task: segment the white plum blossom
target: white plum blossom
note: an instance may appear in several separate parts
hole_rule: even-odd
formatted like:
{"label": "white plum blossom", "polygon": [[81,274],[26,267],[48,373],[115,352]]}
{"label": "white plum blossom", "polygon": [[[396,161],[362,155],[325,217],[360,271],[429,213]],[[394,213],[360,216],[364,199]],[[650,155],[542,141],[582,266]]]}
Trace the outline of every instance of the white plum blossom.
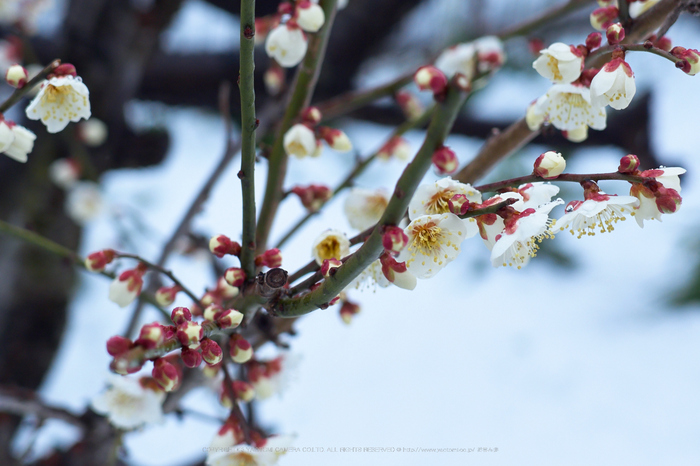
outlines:
{"label": "white plum blossom", "polygon": [[521,212],[529,208],[536,208],[551,202],[552,197],[559,193],[559,187],[550,183],[544,182],[537,182],[521,185],[519,186],[517,192],[520,196],[522,198],[511,205],[514,209]]}
{"label": "white plum blossom", "polygon": [[638,174],[641,176],[654,178],[658,185],[653,191],[643,183],[633,183],[630,194],[639,200],[639,204],[636,208],[634,215],[637,222],[640,227],[644,228],[644,220],[650,220],[655,219],[661,222],[661,215],[665,213],[672,213],[676,211],[682,200],[680,196],[681,188],[679,175],[686,173],[685,169],[678,167],[659,167],[661,168],[644,171]]}
{"label": "white plum blossom", "polygon": [[384,288],[388,287],[391,283],[387,280],[382,271],[382,266],[380,260],[378,259],[373,262],[356,277],[346,288],[346,290],[351,289],[363,290],[368,289],[375,291],[377,286]]}
{"label": "white plum blossom", "polygon": [[617,110],[625,109],[628,106],[636,92],[636,87],[633,73],[628,63],[621,58],[614,58],[603,67],[596,75],[591,82],[590,90],[591,102],[596,106],[603,107],[607,105]]}
{"label": "white plum blossom", "polygon": [[346,200],[344,206],[344,212],[351,226],[358,230],[364,230],[374,225],[378,222],[387,206],[389,201],[389,196],[384,190],[370,190],[362,188],[352,188]]}
{"label": "white plum blossom", "polygon": [[111,374],[108,379],[109,387],[101,394],[92,399],[91,404],[94,411],[107,416],[111,424],[118,428],[125,429],[130,429],[138,427],[144,424],[155,423],[161,423],[163,419],[162,404],[165,398],[165,393],[161,390],[146,387],[136,378]]}
{"label": "white plum blossom", "polygon": [[123,272],[112,281],[109,288],[108,299],[121,307],[126,307],[138,297],[141,291],[143,283],[143,273],[136,269],[131,269]]}
{"label": "white plum blossom", "polygon": [[586,87],[569,84],[555,84],[546,94],[537,100],[537,112],[546,115],[547,120],[555,127],[560,130],[578,130],[583,124],[598,130],[603,130],[606,126],[606,115],[605,108],[592,104],[590,90]]}
{"label": "white plum blossom", "polygon": [[582,53],[572,46],[563,43],[557,42],[540,51],[540,56],[533,63],[533,68],[542,76],[557,84],[567,84],[576,80],[580,75],[583,67],[584,59]]}
{"label": "white plum blossom", "polygon": [[[450,213],[449,202],[452,197],[459,194],[465,195],[470,202],[481,203],[482,199],[481,193],[469,184],[465,184],[452,179],[448,176],[433,183],[424,183],[419,186],[409,204],[408,211],[409,219],[412,220],[424,215],[432,215]],[[474,236],[478,231],[477,225],[474,218],[468,218],[463,220],[467,228],[466,239]]]}
{"label": "white plum blossom", "polygon": [[462,241],[467,238],[467,226],[464,221],[454,214],[450,213],[435,215],[426,215],[415,218],[404,230],[409,239],[407,247],[401,252],[396,260],[400,262],[405,262],[409,272],[417,278],[430,278],[436,274],[459,254]]}
{"label": "white plum blossom", "polygon": [[469,80],[473,77],[476,66],[476,47],[471,43],[460,43],[444,50],[435,61],[435,67],[442,71],[450,79],[454,74],[459,73],[464,74]]}
{"label": "white plum blossom", "polygon": [[101,212],[103,208],[103,201],[101,191],[98,184],[90,181],[83,181],[74,184],[68,192],[65,203],[65,209],[67,214],[78,224],[84,224],[98,216]]}
{"label": "white plum blossom", "polygon": [[573,201],[568,204],[565,210],[566,214],[556,221],[555,232],[568,230],[573,236],[575,231],[580,239],[583,235],[594,236],[597,228],[600,233],[614,231],[614,223],[625,220],[627,215],[634,215],[634,209],[638,203],[638,199],[633,196],[624,196],[608,195],[599,191],[595,197],[582,201]]}
{"label": "white plum blossom", "polygon": [[286,68],[293,67],[300,63],[303,59],[306,53],[308,45],[306,37],[304,33],[300,28],[285,24],[280,24],[271,31],[268,35],[265,44],[265,49],[268,56],[276,60],[279,65]]}
{"label": "white plum blossom", "polygon": [[341,231],[333,229],[329,229],[317,237],[312,246],[312,254],[318,265],[322,265],[324,260],[331,259],[336,259],[340,260],[349,254],[350,241],[345,234]]}
{"label": "white plum blossom", "polygon": [[531,257],[535,256],[539,247],[538,243],[545,238],[552,237],[550,226],[552,222],[548,215],[555,206],[563,204],[563,200],[559,199],[552,202],[542,205],[535,209],[530,208],[514,216],[510,222],[505,222],[505,229],[498,235],[491,251],[491,262],[494,267],[505,266],[515,266],[519,269],[528,263]]}
{"label": "white plum blossom", "polygon": [[294,441],[295,437],[287,435],[283,436],[272,436],[259,443],[257,447],[238,442],[234,435],[227,434],[222,435],[217,435],[209,447],[206,460],[205,465],[210,466],[272,466],[278,463],[279,457],[285,454]]}
{"label": "white plum blossom", "polygon": [[28,159],[28,154],[33,148],[35,137],[34,133],[21,126],[11,122],[7,122],[0,119],[0,151],[9,157],[19,162],[25,163]]}
{"label": "white plum blossom", "polygon": [[14,140],[14,135],[11,127],[4,121],[0,121],[0,152],[3,152],[9,148]]}
{"label": "white plum blossom", "polygon": [[26,114],[29,119],[42,121],[46,126],[49,133],[56,133],[62,130],[71,122],[78,122],[81,118],[88,119],[91,115],[91,110],[89,98],[89,90],[79,77],[67,76],[54,77],[43,83],[39,92],[26,109]]}
{"label": "white plum blossom", "polygon": [[[497,237],[502,231],[505,225],[502,217],[494,213],[475,217],[480,235],[486,246],[489,250],[492,250]],[[523,195],[518,192],[506,192],[493,196],[483,203],[483,207],[491,206],[502,202],[509,199],[516,199],[515,203],[511,205],[517,210],[525,210],[526,206],[524,204]]]}
{"label": "white plum blossom", "polygon": [[284,134],[283,144],[285,151],[288,155],[293,155],[299,158],[303,158],[309,156],[317,156],[317,142],[313,131],[305,125],[301,124],[295,124]]}

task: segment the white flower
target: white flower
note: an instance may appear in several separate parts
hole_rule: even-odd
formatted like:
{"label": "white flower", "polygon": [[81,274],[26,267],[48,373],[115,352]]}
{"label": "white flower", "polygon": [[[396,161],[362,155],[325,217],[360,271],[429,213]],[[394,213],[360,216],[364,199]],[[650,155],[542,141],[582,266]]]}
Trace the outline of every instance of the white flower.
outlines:
{"label": "white flower", "polygon": [[434,66],[443,72],[450,79],[454,74],[459,73],[465,75],[469,80],[473,77],[476,65],[476,47],[471,43],[461,43],[444,50],[437,59]]}
{"label": "white flower", "polygon": [[318,265],[322,265],[324,260],[329,259],[336,259],[340,260],[349,254],[350,241],[345,234],[341,231],[333,229],[329,229],[321,234],[314,242],[312,246],[312,254]]}
{"label": "white flower", "polygon": [[515,266],[519,269],[528,263],[531,257],[535,256],[538,249],[538,243],[545,238],[552,237],[550,226],[552,222],[547,215],[556,205],[563,204],[563,200],[558,199],[552,202],[545,204],[535,209],[530,208],[518,214],[515,222],[506,226],[496,240],[491,251],[491,262],[494,267],[505,266]]}
{"label": "white flower", "polygon": [[638,203],[638,198],[631,196],[624,196],[608,195],[599,191],[594,198],[583,201],[573,201],[568,204],[565,210],[566,214],[556,221],[555,232],[569,230],[573,236],[574,231],[578,232],[577,239],[585,235],[594,236],[598,227],[600,233],[611,232],[615,229],[613,224],[625,220],[627,214],[634,215],[634,209]]}
{"label": "white flower", "polygon": [[60,158],[51,163],[48,170],[50,179],[56,186],[67,190],[73,187],[79,178],[80,172],[79,166],[75,160],[67,158]]}
{"label": "white flower", "polygon": [[567,84],[573,82],[580,76],[583,65],[583,56],[575,47],[562,43],[557,42],[540,51],[540,56],[533,63],[533,68],[542,76],[558,84]]}
{"label": "white flower", "polygon": [[634,19],[641,15],[661,0],[641,0],[629,4],[628,10],[629,12],[629,16]]}
{"label": "white flower", "polygon": [[354,279],[346,288],[346,290],[353,288],[362,291],[366,289],[370,289],[376,292],[376,286],[384,288],[388,287],[391,283],[387,280],[382,271],[382,266],[379,259],[373,262]]}
{"label": "white flower", "polygon": [[110,283],[108,299],[117,304],[122,308],[127,306],[137,298],[141,291],[143,283],[142,274],[136,269],[131,269],[122,273]]}
{"label": "white flower", "polygon": [[389,201],[389,197],[384,190],[369,190],[361,188],[352,188],[346,200],[344,206],[344,211],[347,218],[352,227],[359,230],[364,230],[376,224],[379,220],[384,212]]}
{"label": "white flower", "polygon": [[307,2],[300,2],[298,5],[296,10],[297,16],[296,20],[298,25],[304,30],[308,32],[317,32],[323,25],[325,21],[325,15],[323,10],[318,4]]}
{"label": "white flower", "polygon": [[[478,216],[474,219],[476,220],[480,236],[489,250],[493,249],[497,236],[501,233],[504,228],[504,223],[503,218],[496,214],[492,213]],[[522,194],[514,192],[506,192],[500,194],[494,195],[482,204],[483,207],[491,206],[502,202],[508,199],[517,199],[516,203],[512,204],[513,208],[520,211],[526,209]],[[520,187],[526,189],[527,184]]]}
{"label": "white flower", "polygon": [[592,80],[590,90],[591,100],[594,105],[602,107],[606,105],[618,110],[626,108],[628,106],[636,92],[636,87],[633,73],[629,65],[621,58],[615,58],[606,64],[596,75]]}
{"label": "white flower", "polygon": [[591,101],[590,90],[585,87],[568,84],[555,84],[548,92],[537,100],[538,113],[546,114],[549,122],[559,130],[575,130],[584,124],[598,130],[606,129],[606,117],[605,108],[594,105]]}
{"label": "white flower", "polygon": [[639,203],[634,214],[636,220],[639,226],[643,228],[644,224],[644,220],[650,220],[655,219],[661,221],[661,215],[665,213],[671,213],[676,211],[682,200],[680,196],[681,189],[679,175],[686,173],[685,169],[678,167],[659,167],[661,168],[640,172],[640,176],[655,178],[655,181],[661,185],[661,188],[656,187],[654,191],[642,183],[633,183],[629,193],[638,199]]}
{"label": "white flower", "polygon": [[10,126],[4,121],[0,120],[0,152],[3,152],[9,148],[12,144],[14,140],[14,135],[12,130]]}
{"label": "white flower", "polygon": [[299,356],[294,354],[286,353],[270,361],[259,361],[253,360],[248,363],[248,378],[256,393],[256,399],[261,400],[269,398],[273,395],[280,392],[287,387],[299,362]]}
{"label": "white flower", "polygon": [[102,195],[98,184],[93,182],[83,181],[75,184],[68,193],[65,203],[65,208],[68,215],[78,224],[83,224],[95,218],[101,212],[103,205]]}
{"label": "white flower", "polygon": [[81,118],[88,119],[91,114],[88,88],[79,77],[64,76],[62,77],[55,77],[43,83],[40,91],[26,109],[26,114],[29,119],[42,121],[46,126],[49,133],[56,133],[62,130],[71,122],[78,122]]}
{"label": "white flower", "polygon": [[280,24],[268,34],[265,44],[266,53],[277,61],[280,66],[285,67],[294,67],[302,61],[306,53],[308,45],[305,34],[301,29]]}
{"label": "white flower", "polygon": [[[32,150],[36,137],[34,133],[19,125],[15,124],[10,126],[3,122],[0,126],[0,132],[3,132],[2,139],[4,144],[1,145],[6,149],[1,150],[7,156],[17,161],[24,163],[28,160],[28,155]],[[9,147],[6,144],[9,139],[5,127],[9,127],[11,130],[11,141]]]}
{"label": "white flower", "polygon": [[293,155],[299,158],[310,156],[314,156],[317,149],[317,143],[313,130],[302,124],[295,124],[286,132],[283,141],[285,152],[289,155]]}
{"label": "white flower", "polygon": [[[550,202],[552,198],[559,192],[559,187],[550,183],[542,182],[535,182],[522,185],[519,186],[517,194],[520,194],[521,199],[510,205],[514,208],[514,209],[521,212],[529,208],[537,208]],[[502,197],[501,200],[505,200],[506,197]]]}
{"label": "white flower", "polygon": [[433,183],[426,183],[419,186],[409,204],[408,211],[409,219],[413,220],[424,215],[430,215],[441,214],[450,212],[448,202],[454,195],[463,194],[468,198],[470,202],[481,203],[482,200],[481,193],[470,185],[453,180],[449,177],[445,177]]}
{"label": "white flower", "polygon": [[144,388],[138,379],[130,377],[109,374],[109,388],[100,395],[93,398],[91,404],[93,410],[108,417],[111,424],[118,428],[125,429],[131,429],[147,423],[160,423],[163,419],[162,405],[166,394],[162,391],[156,391],[150,388]]}
{"label": "white flower", "polygon": [[483,73],[491,71],[501,67],[506,62],[506,57],[502,41],[496,36],[483,36],[472,42],[476,50],[478,61],[478,72]]}
{"label": "white flower", "polygon": [[429,278],[433,276],[449,263],[456,258],[460,251],[460,245],[467,236],[467,224],[454,214],[449,213],[438,215],[426,215],[416,218],[406,227],[405,232],[409,239],[408,245],[399,255],[397,262],[405,262],[409,272],[419,278]]}
{"label": "white flower", "polygon": [[208,450],[207,458],[205,464],[209,466],[272,466],[277,464],[279,457],[285,454],[294,441],[295,436],[276,436],[270,437],[265,440],[264,444],[257,447],[237,442],[235,436],[228,432],[222,435],[217,435],[212,442]]}

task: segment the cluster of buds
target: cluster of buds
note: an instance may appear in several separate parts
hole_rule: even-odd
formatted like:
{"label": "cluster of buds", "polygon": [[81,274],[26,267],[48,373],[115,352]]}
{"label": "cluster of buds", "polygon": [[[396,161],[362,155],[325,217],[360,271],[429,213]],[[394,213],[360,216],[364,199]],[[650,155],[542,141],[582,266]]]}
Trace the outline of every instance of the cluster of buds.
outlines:
{"label": "cluster of buds", "polygon": [[[314,33],[320,30],[325,22],[325,15],[323,9],[317,4],[307,0],[302,0],[293,5],[287,2],[281,3],[278,8],[277,26],[269,30],[275,19],[268,20],[266,24],[256,21],[256,27],[267,28],[268,30],[265,46],[266,53],[283,67],[293,67],[300,63],[304,57],[308,47],[306,33]],[[279,24],[279,18],[283,15],[291,15],[290,19],[284,24]]]}
{"label": "cluster of buds", "polygon": [[241,246],[238,242],[233,241],[225,235],[220,234],[212,237],[209,242],[209,250],[217,257],[221,258],[228,254],[236,256],[239,256],[241,251]]}
{"label": "cluster of buds", "polygon": [[346,134],[342,131],[337,129],[324,126],[319,126],[322,116],[317,107],[309,107],[302,112],[301,117],[302,122],[294,125],[285,133],[283,140],[283,145],[287,155],[292,155],[298,158],[311,157],[318,157],[322,151],[322,146],[321,141],[325,141],[330,148],[339,152],[347,152],[352,150],[352,145]]}
{"label": "cluster of buds", "polygon": [[313,184],[305,187],[301,186],[295,186],[290,192],[298,196],[303,206],[310,212],[316,212],[332,197],[333,193],[331,189],[326,186]]}

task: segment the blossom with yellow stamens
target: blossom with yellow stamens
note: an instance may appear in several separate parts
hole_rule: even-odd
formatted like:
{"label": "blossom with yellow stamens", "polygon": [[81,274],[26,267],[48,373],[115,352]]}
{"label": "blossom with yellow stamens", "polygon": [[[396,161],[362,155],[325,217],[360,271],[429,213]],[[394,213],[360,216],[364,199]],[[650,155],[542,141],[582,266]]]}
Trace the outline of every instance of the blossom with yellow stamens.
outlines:
{"label": "blossom with yellow stamens", "polygon": [[318,264],[318,265],[322,265],[324,260],[336,259],[340,260],[349,254],[350,241],[344,233],[338,230],[330,229],[321,234],[314,242],[312,248],[312,255]]}
{"label": "blossom with yellow stamens", "polygon": [[56,133],[62,130],[71,122],[78,122],[81,118],[88,119],[91,115],[91,109],[88,88],[79,77],[69,76],[54,77],[43,83],[40,91],[26,109],[26,114],[29,119],[42,121],[46,126],[49,133]]}

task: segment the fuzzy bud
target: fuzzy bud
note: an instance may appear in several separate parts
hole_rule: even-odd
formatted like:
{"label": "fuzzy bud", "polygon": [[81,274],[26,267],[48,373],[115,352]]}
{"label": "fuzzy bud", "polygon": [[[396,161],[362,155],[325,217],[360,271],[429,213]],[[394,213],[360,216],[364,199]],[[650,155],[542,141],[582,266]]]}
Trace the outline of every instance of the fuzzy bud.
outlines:
{"label": "fuzzy bud", "polygon": [[598,8],[591,13],[590,18],[590,22],[593,28],[599,31],[603,31],[607,29],[619,15],[619,11],[617,7],[612,6],[610,7]]}
{"label": "fuzzy bud", "polygon": [[379,150],[377,153],[378,158],[385,160],[395,157],[401,160],[407,160],[411,155],[411,148],[408,142],[402,137],[398,136],[394,136],[387,141]]}
{"label": "fuzzy bud", "polygon": [[134,343],[129,339],[118,335],[112,337],[108,339],[106,345],[107,351],[111,356],[115,357],[119,355],[124,353],[134,347]]}
{"label": "fuzzy bud", "polygon": [[342,305],[339,312],[340,316],[344,323],[349,325],[351,322],[353,317],[360,312],[360,306],[357,304],[349,301],[345,301]]}
{"label": "fuzzy bud", "polygon": [[171,319],[173,323],[177,326],[183,324],[192,320],[192,316],[190,310],[185,307],[176,307],[171,314]]}
{"label": "fuzzy bud", "polygon": [[242,321],[244,316],[241,312],[233,309],[229,309],[221,312],[220,314],[215,315],[215,321],[220,329],[224,330],[238,327]]}
{"label": "fuzzy bud", "polygon": [[444,146],[442,146],[435,151],[432,156],[432,162],[435,166],[439,174],[451,174],[457,171],[459,164],[456,154],[450,149]]}
{"label": "fuzzy bud", "polygon": [[241,248],[240,244],[232,240],[224,235],[215,235],[210,239],[209,246],[210,251],[217,257],[221,258],[225,255],[229,254],[237,256],[240,255]]}
{"label": "fuzzy bud", "polygon": [[90,119],[79,123],[76,128],[76,136],[86,145],[90,147],[99,147],[106,141],[109,133],[107,125],[102,121],[92,116]]}
{"label": "fuzzy bud", "polygon": [[402,228],[395,226],[388,226],[385,227],[382,239],[382,244],[385,250],[393,254],[398,254],[405,248],[408,243],[408,237]]}
{"label": "fuzzy bud", "polygon": [[666,36],[664,36],[660,39],[658,39],[653,41],[653,45],[660,49],[665,51],[670,52],[673,48],[671,39]]}
{"label": "fuzzy bud", "polygon": [[298,196],[303,206],[311,212],[317,212],[332,196],[332,190],[326,186],[313,184],[306,187],[299,186],[295,186],[290,192]]}
{"label": "fuzzy bud", "polygon": [[322,115],[320,111],[317,107],[312,106],[308,107],[302,111],[301,116],[302,122],[312,127],[318,125],[322,119]]}
{"label": "fuzzy bud", "polygon": [[251,344],[244,338],[238,334],[233,334],[229,342],[230,346],[230,353],[231,357],[235,363],[240,364],[245,363],[251,359],[253,355],[253,349]]}
{"label": "fuzzy bud", "polygon": [[111,249],[106,249],[88,255],[85,261],[85,265],[86,269],[92,272],[100,272],[104,270],[107,264],[111,263],[115,257],[115,251]]}
{"label": "fuzzy bud", "polygon": [[196,368],[201,364],[202,360],[202,356],[197,350],[193,350],[188,348],[183,348],[180,355],[183,362],[187,367],[192,368]]}
{"label": "fuzzy bud", "polygon": [[21,88],[27,83],[28,79],[28,74],[25,68],[18,64],[14,64],[8,68],[5,78],[7,83],[11,86],[17,88]]}
{"label": "fuzzy bud", "polygon": [[229,285],[236,287],[241,287],[245,283],[246,275],[243,269],[239,268],[232,267],[227,269],[224,274],[224,278]]}
{"label": "fuzzy bud", "polygon": [[259,267],[264,266],[272,268],[280,267],[282,262],[282,256],[280,250],[276,248],[274,248],[266,251],[260,255],[255,258],[255,265]]}
{"label": "fuzzy bud", "polygon": [[620,23],[616,23],[609,26],[606,30],[606,37],[610,45],[615,45],[622,41],[625,37],[625,30]]}
{"label": "fuzzy bud", "polygon": [[141,370],[144,364],[137,365],[133,365],[133,361],[123,355],[117,355],[110,363],[109,367],[113,371],[118,374],[123,375],[132,374],[137,372]]}
{"label": "fuzzy bud", "polygon": [[179,286],[176,285],[171,287],[161,287],[156,291],[155,296],[156,301],[160,306],[165,307],[169,306],[173,303],[178,292],[182,290]]}
{"label": "fuzzy bud", "polygon": [[217,304],[213,304],[206,307],[203,312],[203,317],[205,320],[214,321],[216,317],[216,314],[223,312],[223,308]]}
{"label": "fuzzy bud", "polygon": [[435,67],[428,65],[429,66],[424,66],[418,69],[414,75],[414,81],[420,90],[431,90],[436,98],[437,99],[441,98],[447,90],[448,82],[447,78],[444,73]]}
{"label": "fuzzy bud", "polygon": [[298,25],[304,30],[308,32],[317,32],[323,25],[325,21],[325,15],[323,9],[317,4],[307,0],[303,0],[297,3],[296,14],[295,18]]}
{"label": "fuzzy bud", "polygon": [[402,90],[395,93],[395,100],[408,120],[414,120],[420,117],[424,113],[425,109],[419,99],[412,93],[408,91]]}
{"label": "fuzzy bud", "polygon": [[181,322],[177,327],[177,337],[183,347],[187,346],[191,349],[198,349],[200,340],[204,337],[203,330],[200,324],[189,321]]}
{"label": "fuzzy bud", "polygon": [[200,351],[201,350],[202,357],[207,365],[215,365],[222,361],[223,357],[223,352],[220,346],[214,341],[210,339],[206,338],[201,341]]}
{"label": "fuzzy bud", "polygon": [[180,373],[174,365],[162,358],[158,358],[154,363],[154,367],[152,372],[152,376],[163,390],[167,392],[172,391],[178,387],[181,381]]}
{"label": "fuzzy bud", "polygon": [[245,402],[251,402],[255,397],[255,392],[254,387],[250,384],[244,381],[238,380],[234,380],[232,383],[233,390],[236,397],[238,399]]}
{"label": "fuzzy bud", "polygon": [[591,51],[601,46],[602,40],[602,34],[599,32],[593,32],[588,35],[585,41],[585,45],[588,50]]}
{"label": "fuzzy bud", "polygon": [[671,52],[674,56],[682,60],[675,65],[686,73],[692,76],[700,72],[700,51],[693,49],[688,49],[679,46],[672,48]]}
{"label": "fuzzy bud", "polygon": [[545,179],[553,179],[559,176],[564,170],[566,166],[566,162],[560,153],[552,151],[547,151],[538,157],[534,164],[534,169],[533,174],[541,177]]}
{"label": "fuzzy bud", "polygon": [[640,165],[640,161],[638,157],[632,154],[628,154],[620,159],[620,164],[618,168],[618,172],[624,174],[634,174],[637,172]]}
{"label": "fuzzy bud", "polygon": [[346,134],[340,130],[328,127],[318,127],[318,137],[325,140],[332,149],[341,152],[347,152],[352,150],[352,144]]}
{"label": "fuzzy bud", "polygon": [[[271,96],[276,96],[280,94],[285,83],[285,74],[284,69],[275,62],[272,62],[264,74],[263,77],[264,84],[267,91]],[[256,39],[258,36],[256,33]]]}
{"label": "fuzzy bud", "polygon": [[335,274],[336,269],[342,266],[342,261],[335,259],[325,259],[321,266],[320,271],[324,278],[327,278]]}
{"label": "fuzzy bud", "polygon": [[469,209],[470,205],[469,200],[466,195],[462,194],[457,194],[453,196],[448,200],[449,211],[457,215],[462,215],[466,214]]}
{"label": "fuzzy bud", "polygon": [[146,324],[141,328],[139,336],[135,343],[140,346],[144,347],[146,349],[151,349],[157,347],[165,340],[166,328],[158,322],[152,322],[154,323]]}

